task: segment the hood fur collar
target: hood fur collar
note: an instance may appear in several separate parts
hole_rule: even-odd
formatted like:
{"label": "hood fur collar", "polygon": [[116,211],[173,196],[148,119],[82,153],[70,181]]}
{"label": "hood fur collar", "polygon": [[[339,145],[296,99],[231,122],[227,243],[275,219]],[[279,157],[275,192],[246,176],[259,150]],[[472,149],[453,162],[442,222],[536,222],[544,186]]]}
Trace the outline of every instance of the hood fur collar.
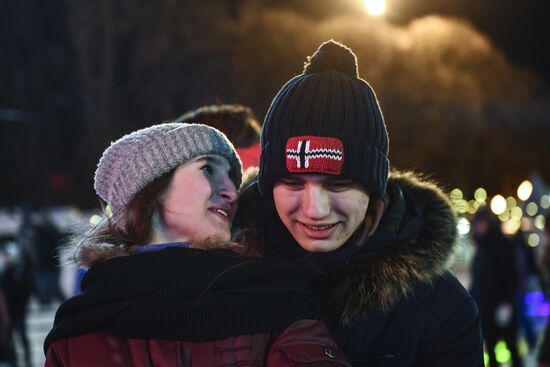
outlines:
{"label": "hood fur collar", "polygon": [[[422,224],[416,236],[390,247],[386,251],[370,256],[363,257],[342,272],[333,300],[340,311],[341,321],[345,323],[366,310],[374,310],[387,311],[394,307],[397,303],[411,294],[418,283],[430,283],[447,269],[453,253],[456,240],[456,218],[448,199],[435,184],[420,178],[412,173],[391,172],[389,185],[395,185],[403,191],[407,205],[414,205],[419,209],[422,219]],[[407,221],[407,217],[402,217],[401,221]],[[364,248],[369,246],[368,240]],[[391,214],[386,212],[384,216]]]}

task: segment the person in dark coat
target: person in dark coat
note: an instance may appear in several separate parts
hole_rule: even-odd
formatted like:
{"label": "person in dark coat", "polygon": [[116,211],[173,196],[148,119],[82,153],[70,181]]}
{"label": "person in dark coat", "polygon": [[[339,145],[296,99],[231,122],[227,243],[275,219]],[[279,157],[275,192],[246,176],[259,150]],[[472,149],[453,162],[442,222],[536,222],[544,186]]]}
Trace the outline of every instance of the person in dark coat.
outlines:
{"label": "person in dark coat", "polygon": [[483,348],[478,311],[474,300],[454,276],[447,270],[456,240],[456,219],[449,202],[437,186],[411,173],[389,173],[387,132],[378,101],[372,89],[358,74],[356,57],[349,48],[332,40],[325,43],[309,58],[303,72],[286,83],[274,98],[264,121],[261,137],[262,152],[257,180],[245,189],[241,197],[238,220],[255,226],[262,236],[269,255],[292,258],[313,276],[314,287],[329,318],[329,328],[354,366],[434,366],[483,366]]}
{"label": "person in dark coat", "polygon": [[8,259],[0,277],[0,285],[3,289],[6,300],[6,304],[11,322],[11,330],[12,340],[17,336],[22,346],[24,366],[31,366],[31,347],[26,326],[27,320],[29,301],[33,284],[32,279],[31,255],[23,242],[17,242],[24,240],[20,238],[9,238],[0,245],[0,253]]}
{"label": "person in dark coat", "polygon": [[479,306],[483,333],[489,358],[489,366],[498,366],[495,355],[495,346],[500,339],[504,340],[511,353],[513,367],[522,366],[522,362],[518,352],[517,345],[518,320],[515,308],[515,303],[518,292],[518,277],[516,255],[516,251],[512,242],[505,237],[500,228],[499,220],[489,210],[485,209],[478,212],[472,220],[472,227],[473,239],[477,245],[477,249],[472,268],[472,283],[471,292]]}
{"label": "person in dark coat", "polygon": [[[542,264],[543,270],[546,274],[547,277],[550,272],[550,211],[545,216],[545,225],[544,230],[542,234]],[[540,367],[550,367],[550,323],[547,323],[545,327],[537,358]],[[545,289],[548,292],[549,287],[547,283]],[[547,300],[549,297],[548,293],[544,295]]]}
{"label": "person in dark coat", "polygon": [[80,265],[89,267],[82,281],[80,294],[64,302],[56,313],[54,324],[44,343],[47,367],[85,366],[292,366],[303,363],[319,366],[350,366],[346,358],[331,337],[324,322],[319,303],[309,286],[303,271],[286,259],[263,259],[255,255],[256,249],[232,240],[231,230],[237,203],[237,188],[241,181],[241,164],[231,143],[216,129],[200,124],[166,123],[139,130],[116,140],[104,153],[96,170],[94,186],[99,196],[108,203],[112,214],[98,226],[75,241],[74,257]]}

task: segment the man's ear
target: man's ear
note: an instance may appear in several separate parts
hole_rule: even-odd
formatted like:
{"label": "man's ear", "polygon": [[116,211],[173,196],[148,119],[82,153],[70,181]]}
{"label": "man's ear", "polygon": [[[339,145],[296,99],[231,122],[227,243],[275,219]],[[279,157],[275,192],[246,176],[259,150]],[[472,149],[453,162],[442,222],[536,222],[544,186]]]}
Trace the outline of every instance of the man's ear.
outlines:
{"label": "man's ear", "polygon": [[366,220],[368,229],[367,230],[367,236],[372,236],[378,227],[385,211],[387,204],[385,197],[372,201],[369,204],[369,208],[367,212],[367,216]]}

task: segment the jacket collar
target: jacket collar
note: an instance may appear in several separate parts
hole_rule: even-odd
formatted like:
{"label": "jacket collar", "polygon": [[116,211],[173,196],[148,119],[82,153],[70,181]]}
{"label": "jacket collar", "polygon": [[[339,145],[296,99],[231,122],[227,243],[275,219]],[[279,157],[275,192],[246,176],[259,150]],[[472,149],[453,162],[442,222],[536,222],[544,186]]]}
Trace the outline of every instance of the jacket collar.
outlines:
{"label": "jacket collar", "polygon": [[241,218],[244,216],[263,232],[268,254],[294,258],[304,266],[312,276],[320,276],[327,272],[337,274],[338,283],[332,297],[343,322],[369,309],[386,311],[394,307],[398,302],[411,294],[415,285],[420,282],[429,283],[445,271],[451,259],[456,239],[456,219],[448,199],[435,184],[423,179],[412,173],[403,173],[394,171],[390,176],[388,184],[389,205],[375,234],[360,246],[345,245],[335,252],[320,255],[307,253],[297,244],[281,222],[275,210],[272,197],[261,197],[253,185],[245,190],[240,201]]}

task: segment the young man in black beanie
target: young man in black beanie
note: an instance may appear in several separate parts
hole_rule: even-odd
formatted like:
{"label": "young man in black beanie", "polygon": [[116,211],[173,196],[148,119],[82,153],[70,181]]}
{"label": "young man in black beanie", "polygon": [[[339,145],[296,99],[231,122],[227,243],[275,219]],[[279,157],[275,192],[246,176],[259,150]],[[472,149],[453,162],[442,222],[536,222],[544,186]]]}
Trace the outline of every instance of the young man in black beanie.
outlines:
{"label": "young man in black beanie", "polygon": [[446,269],[456,240],[456,219],[447,199],[433,183],[423,181],[413,174],[389,173],[387,130],[377,99],[371,86],[358,77],[356,57],[350,49],[339,43],[328,40],[309,58],[303,73],[289,80],[275,97],[265,118],[261,139],[262,150],[258,177],[241,195],[239,217],[253,223],[263,235],[267,255],[293,258],[308,270],[337,342],[356,366],[446,366],[483,366],[483,350],[478,311],[474,301],[454,276]]}

